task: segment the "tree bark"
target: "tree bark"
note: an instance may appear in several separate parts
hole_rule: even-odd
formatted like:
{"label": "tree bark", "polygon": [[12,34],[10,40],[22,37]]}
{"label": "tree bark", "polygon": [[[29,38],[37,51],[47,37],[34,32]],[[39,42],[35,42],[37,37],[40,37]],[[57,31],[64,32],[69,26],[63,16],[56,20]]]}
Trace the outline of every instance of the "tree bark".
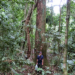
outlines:
{"label": "tree bark", "polygon": [[34,60],[36,63],[36,58],[37,56],[39,51],[42,51],[42,53],[44,56],[44,65],[48,65],[46,54],[47,46],[44,42],[45,42],[45,35],[44,37],[46,23],[46,0],[38,0],[37,3],[37,10],[36,23],[36,27],[35,40],[35,49],[36,47],[35,60]]}
{"label": "tree bark", "polygon": [[30,36],[29,32],[30,34],[28,23],[29,25],[29,23],[32,13],[36,6],[37,2],[36,0],[35,6],[34,4],[30,9],[29,8],[28,14],[25,21],[26,28],[25,28],[27,35],[27,45],[28,47],[27,56],[29,59],[31,52],[31,45],[30,40]]}
{"label": "tree bark", "polygon": [[[59,9],[60,7],[60,11],[59,22],[59,28],[58,31],[60,35],[60,31],[61,19],[61,4],[62,0],[60,2]],[[58,50],[60,54],[60,42],[61,42],[59,38],[58,41]]]}
{"label": "tree bark", "polygon": [[68,30],[69,24],[70,12],[70,0],[67,0],[67,9],[66,22],[66,26],[65,39],[65,44],[64,55],[63,53],[64,57],[64,58],[63,62],[64,66],[63,72],[64,70],[64,75],[68,75],[67,68],[67,56],[68,44]]}
{"label": "tree bark", "polygon": [[[59,63],[58,63],[60,67],[60,60],[61,56],[60,53],[60,49],[61,39],[58,39],[58,47],[59,57],[58,55],[59,59]],[[59,8],[60,10],[59,22],[59,29],[58,30],[60,36],[60,31],[61,19],[61,4],[62,0],[60,2]]]}

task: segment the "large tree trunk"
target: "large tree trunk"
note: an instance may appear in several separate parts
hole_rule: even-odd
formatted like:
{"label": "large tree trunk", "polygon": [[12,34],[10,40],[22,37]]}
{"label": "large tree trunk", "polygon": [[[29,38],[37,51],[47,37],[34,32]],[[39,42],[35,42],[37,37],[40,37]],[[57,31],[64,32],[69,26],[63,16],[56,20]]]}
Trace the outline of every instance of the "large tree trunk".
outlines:
{"label": "large tree trunk", "polygon": [[36,63],[36,58],[39,51],[41,50],[43,55],[44,55],[44,65],[48,65],[46,54],[47,46],[44,42],[45,42],[45,36],[43,35],[45,32],[46,18],[46,0],[38,0],[37,3],[37,10],[36,23],[36,27],[35,40],[35,46],[36,50],[35,57],[35,61]]}
{"label": "large tree trunk", "polygon": [[64,67],[63,72],[64,70],[64,75],[68,75],[67,68],[67,56],[68,44],[68,30],[69,24],[70,12],[70,0],[67,0],[67,9],[66,22],[66,30],[65,34],[66,32],[65,37],[65,43],[64,56],[64,60],[63,61]]}

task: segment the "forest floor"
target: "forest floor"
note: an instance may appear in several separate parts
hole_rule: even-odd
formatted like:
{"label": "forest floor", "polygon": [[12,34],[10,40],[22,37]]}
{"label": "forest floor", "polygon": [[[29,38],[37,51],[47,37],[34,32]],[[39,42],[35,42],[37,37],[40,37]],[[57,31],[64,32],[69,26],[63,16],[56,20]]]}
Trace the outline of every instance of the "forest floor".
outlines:
{"label": "forest floor", "polygon": [[[32,66],[25,65],[22,67],[26,69],[25,70],[21,72],[20,73],[23,75],[37,75],[36,71],[35,73],[35,66],[31,65]],[[51,72],[51,74],[45,74],[48,75],[54,75],[54,73],[59,73],[59,68],[58,67],[53,65],[54,66],[50,65],[52,66],[43,66],[43,70],[46,72],[47,71]],[[47,57],[49,64],[50,62],[55,55],[56,57],[56,55],[51,53],[50,55],[50,50],[47,50]],[[30,58],[31,62],[33,61],[32,58]],[[39,75],[43,75],[41,74],[37,74]],[[18,72],[19,74],[19,70]]]}
{"label": "forest floor", "polygon": [[[37,75],[36,71],[35,71],[35,66],[34,65],[25,65],[22,68],[26,70],[21,71],[19,69],[17,71],[19,73],[19,75]],[[50,66],[43,66],[43,69],[45,72],[48,71],[48,72],[51,72],[51,74],[46,74],[46,75],[54,75],[54,73],[58,73],[59,72],[59,68],[57,66],[55,66],[54,65],[52,66],[51,64]],[[50,50],[47,51],[47,58],[49,63],[50,63],[52,58],[54,57],[55,55],[54,55],[52,53],[50,54]],[[7,73],[7,74],[5,74],[5,75],[16,75],[16,74]],[[30,62],[33,62],[32,58],[30,58]],[[0,75],[4,75],[4,74],[0,74]],[[42,75],[42,74],[38,74],[38,75]],[[18,74],[17,74],[18,75]]]}

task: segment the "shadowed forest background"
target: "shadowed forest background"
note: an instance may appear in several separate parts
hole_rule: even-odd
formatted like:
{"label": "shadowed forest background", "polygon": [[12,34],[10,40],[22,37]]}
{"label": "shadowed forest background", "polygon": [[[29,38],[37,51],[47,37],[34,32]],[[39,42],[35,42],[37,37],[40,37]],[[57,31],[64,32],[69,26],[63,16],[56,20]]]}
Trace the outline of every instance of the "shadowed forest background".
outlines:
{"label": "shadowed forest background", "polygon": [[[52,5],[51,2],[52,3],[56,0],[0,0],[0,75],[37,75],[35,71],[36,59],[39,52],[41,50],[44,57],[44,64],[42,69],[37,69],[39,70],[37,71],[42,70],[42,74],[40,75],[75,75],[75,0],[66,0],[66,4],[62,5],[61,4],[64,0],[60,0],[60,4],[58,5]],[[54,11],[54,7],[57,6],[58,6],[60,11],[57,15]],[[50,7],[46,6],[48,2],[49,3],[50,3]]]}

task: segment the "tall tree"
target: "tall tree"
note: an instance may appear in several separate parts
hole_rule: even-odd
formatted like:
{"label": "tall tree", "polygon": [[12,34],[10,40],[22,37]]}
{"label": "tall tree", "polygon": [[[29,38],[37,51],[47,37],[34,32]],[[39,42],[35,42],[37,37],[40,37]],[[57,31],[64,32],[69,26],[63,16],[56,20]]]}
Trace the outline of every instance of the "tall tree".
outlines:
{"label": "tall tree", "polygon": [[63,61],[64,67],[63,72],[64,70],[64,75],[68,75],[67,70],[67,56],[68,44],[68,30],[69,24],[70,12],[70,0],[67,0],[67,10],[66,21],[66,25],[65,38],[65,43],[64,56],[64,60]]}
{"label": "tall tree", "polygon": [[36,52],[41,50],[44,56],[44,61],[45,59],[44,64],[44,65],[48,65],[46,56],[46,52],[47,46],[44,42],[45,42],[45,35],[44,37],[46,23],[46,0],[38,0],[37,3],[37,10],[36,23],[36,27],[35,40],[35,45],[36,51],[35,56],[35,60],[36,62],[37,53],[39,52]]}
{"label": "tall tree", "polygon": [[31,53],[31,49],[30,36],[29,28],[31,28],[27,25],[29,25],[29,22],[31,18],[32,13],[36,6],[37,2],[37,0],[34,0],[35,2],[34,6],[33,4],[32,7],[31,6],[28,12],[28,14],[25,20],[25,24],[27,28],[25,28],[27,36],[26,35],[27,39],[27,47],[28,45],[27,57],[29,58]]}

